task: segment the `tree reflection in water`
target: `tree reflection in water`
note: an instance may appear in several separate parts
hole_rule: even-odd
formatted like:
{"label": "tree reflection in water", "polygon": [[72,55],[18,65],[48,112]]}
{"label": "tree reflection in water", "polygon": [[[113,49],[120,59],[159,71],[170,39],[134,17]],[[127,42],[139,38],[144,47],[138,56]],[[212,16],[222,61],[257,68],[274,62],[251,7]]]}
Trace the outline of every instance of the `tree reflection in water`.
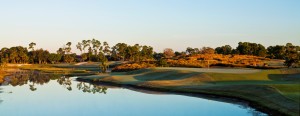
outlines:
{"label": "tree reflection in water", "polygon": [[48,83],[50,80],[54,80],[60,77],[61,75],[56,74],[42,73],[41,73],[37,71],[18,71],[11,75],[6,77],[5,80],[4,84],[9,84],[13,86],[22,86],[26,84],[28,84],[31,91],[35,91],[38,89],[35,86],[36,84],[41,85]]}
{"label": "tree reflection in water", "polygon": [[62,85],[70,91],[72,90],[72,86],[71,88],[72,83],[70,77],[63,76],[59,78],[57,78],[57,82],[61,85]]}
{"label": "tree reflection in water", "polygon": [[[42,73],[38,71],[20,71],[18,72],[17,72],[12,75],[5,77],[5,82],[3,83],[7,85],[9,84],[13,86],[22,86],[28,84],[31,91],[35,91],[38,89],[34,86],[37,85],[42,85],[46,84],[51,80],[55,80],[61,85],[65,88],[70,91],[72,90],[72,78],[58,74],[46,73]],[[79,82],[77,85],[77,87],[78,89],[84,91],[82,92],[94,93],[92,94],[98,93],[102,93],[106,94],[107,88],[105,87],[89,84],[83,82]]]}
{"label": "tree reflection in water", "polygon": [[[4,101],[0,99],[0,103],[2,103]],[[2,93],[1,89],[2,90],[0,87],[0,93]]]}
{"label": "tree reflection in water", "polygon": [[246,104],[241,104],[243,105],[239,105],[240,108],[248,110],[247,111],[247,113],[251,114],[253,116],[265,116],[265,114],[263,114],[260,112],[250,107]]}
{"label": "tree reflection in water", "polygon": [[99,86],[88,83],[80,82],[77,84],[77,87],[78,89],[84,91],[82,92],[94,93],[92,94],[98,93],[102,93],[106,94],[107,88],[108,87]]}

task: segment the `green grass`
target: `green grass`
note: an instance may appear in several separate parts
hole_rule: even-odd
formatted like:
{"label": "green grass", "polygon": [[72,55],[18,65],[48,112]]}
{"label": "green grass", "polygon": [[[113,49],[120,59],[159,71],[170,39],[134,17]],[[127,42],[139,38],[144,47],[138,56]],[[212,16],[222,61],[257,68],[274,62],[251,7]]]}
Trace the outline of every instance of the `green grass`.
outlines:
{"label": "green grass", "polygon": [[299,115],[300,93],[300,69],[276,69],[272,70],[242,69],[227,69],[228,73],[225,69],[214,69],[184,68],[151,68],[149,69],[144,69],[123,73],[112,73],[103,75],[101,74],[87,77],[83,76],[78,78],[94,81],[111,82],[119,84],[127,84],[155,88],[166,89],[172,91],[181,91],[199,93],[204,93],[237,98],[246,100],[267,108],[275,110],[288,115]]}
{"label": "green grass", "polygon": [[18,67],[19,68],[25,70],[35,70],[48,73],[55,73],[67,75],[71,76],[75,76],[79,75],[81,76],[97,74],[95,73],[99,72],[99,68],[94,65],[83,65],[65,64],[35,64],[33,65],[29,65]]}
{"label": "green grass", "polygon": [[297,84],[274,84],[270,86],[273,87],[278,90],[281,94],[291,99],[296,101],[296,102],[300,103],[300,83],[295,83]]}

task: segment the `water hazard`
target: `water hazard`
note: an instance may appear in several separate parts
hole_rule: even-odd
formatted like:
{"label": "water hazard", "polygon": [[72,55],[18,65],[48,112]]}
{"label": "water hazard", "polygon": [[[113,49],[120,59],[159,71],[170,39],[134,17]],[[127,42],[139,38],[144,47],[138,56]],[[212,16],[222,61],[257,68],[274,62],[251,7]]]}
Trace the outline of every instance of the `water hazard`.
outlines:
{"label": "water hazard", "polygon": [[222,116],[233,115],[243,116],[254,115],[266,115],[246,106],[238,104],[234,104],[195,97],[150,91],[136,90],[104,85],[95,85],[88,83],[76,81],[76,77],[66,77],[61,75],[40,73],[36,71],[30,72],[25,72],[20,72],[5,78],[6,82],[0,87],[0,109],[1,115],[10,116],[64,116],[68,115],[77,116],[97,116],[101,115],[108,116],[135,116],[139,115],[148,116],[160,115],[167,116],[197,116],[218,115]]}

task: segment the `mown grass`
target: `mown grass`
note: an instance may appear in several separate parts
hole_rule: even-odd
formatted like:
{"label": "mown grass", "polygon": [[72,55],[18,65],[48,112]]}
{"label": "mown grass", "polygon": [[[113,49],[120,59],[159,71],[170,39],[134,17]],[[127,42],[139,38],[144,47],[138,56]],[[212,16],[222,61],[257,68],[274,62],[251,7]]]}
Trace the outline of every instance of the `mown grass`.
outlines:
{"label": "mown grass", "polygon": [[269,86],[276,88],[274,89],[276,89],[283,95],[293,100],[295,100],[295,101],[300,103],[300,97],[299,99],[300,93],[300,83],[295,83],[297,84],[273,84]]}
{"label": "mown grass", "polygon": [[97,70],[96,71],[96,67],[90,66],[85,66],[87,65],[81,66],[82,65],[76,66],[73,64],[48,64],[42,65],[36,64],[34,65],[30,65],[18,67],[19,68],[23,70],[35,70],[47,73],[51,73],[62,74],[70,76],[77,76],[77,75],[81,76],[92,75],[97,73],[99,69]]}
{"label": "mown grass", "polygon": [[[249,69],[228,69],[228,72],[223,72],[227,70],[216,70],[212,69],[208,70],[193,68],[151,68],[149,69],[144,69],[123,73],[116,74],[114,73],[102,75],[96,75],[87,77],[83,76],[78,78],[89,80],[95,82],[110,82],[120,84],[125,84],[153,88],[166,89],[172,91],[180,91],[198,93],[204,93],[217,95],[237,98],[249,101],[260,107],[266,107],[269,109],[275,110],[287,115],[299,115],[300,93],[300,69],[282,69],[266,70],[252,71]],[[242,71],[244,70],[248,73],[240,73],[237,71]]]}

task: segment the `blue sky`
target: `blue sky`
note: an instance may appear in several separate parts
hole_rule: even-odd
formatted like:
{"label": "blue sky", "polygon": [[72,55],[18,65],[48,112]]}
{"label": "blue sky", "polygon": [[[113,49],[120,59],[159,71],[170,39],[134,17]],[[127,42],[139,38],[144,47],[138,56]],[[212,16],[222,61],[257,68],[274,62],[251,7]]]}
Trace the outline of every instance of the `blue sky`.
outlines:
{"label": "blue sky", "polygon": [[53,52],[70,40],[73,44],[73,52],[75,52],[75,44],[84,39],[90,39],[95,38],[101,41],[106,41],[112,46],[119,42],[131,44],[140,43],[138,44],[154,46],[156,52],[161,52],[165,48],[171,48],[177,51],[182,51],[189,47],[195,47],[199,48],[205,46],[216,47],[228,44],[235,48],[238,42],[244,41],[260,43],[266,46],[289,43],[290,42],[296,45],[300,45],[300,0],[71,0],[8,0],[10,1],[0,0],[0,48],[19,45],[26,46],[32,41],[37,43],[37,48],[45,48]]}

